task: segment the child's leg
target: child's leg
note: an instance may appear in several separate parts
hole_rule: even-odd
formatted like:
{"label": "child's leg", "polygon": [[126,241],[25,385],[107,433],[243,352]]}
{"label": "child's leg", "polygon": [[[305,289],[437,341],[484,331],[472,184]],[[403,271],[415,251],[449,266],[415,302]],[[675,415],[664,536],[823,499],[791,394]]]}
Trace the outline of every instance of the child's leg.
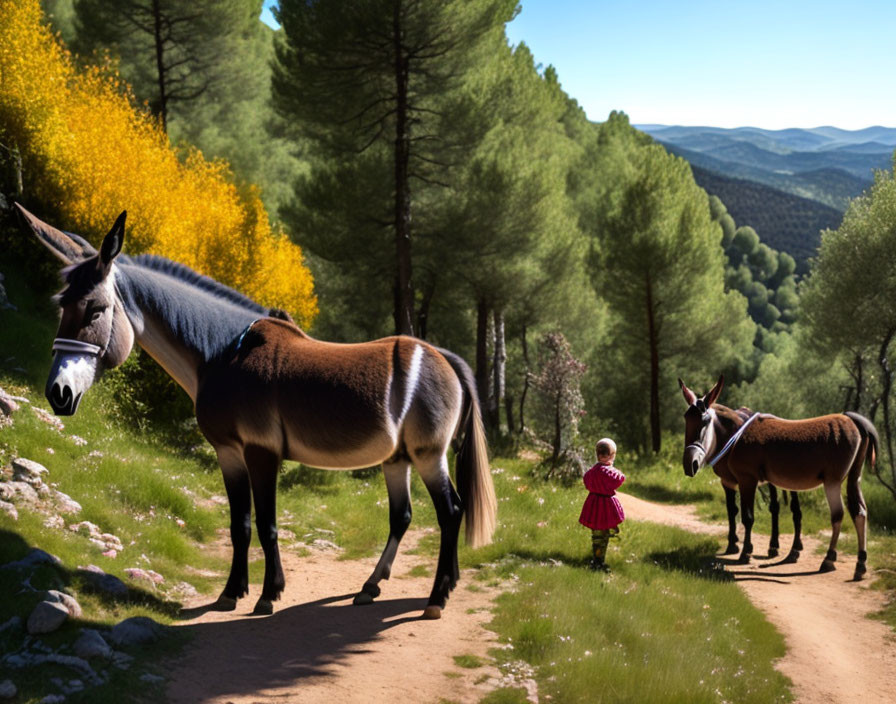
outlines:
{"label": "child's leg", "polygon": [[611,536],[611,531],[607,530],[592,530],[592,559],[590,565],[592,569],[606,570],[605,557],[609,540]]}

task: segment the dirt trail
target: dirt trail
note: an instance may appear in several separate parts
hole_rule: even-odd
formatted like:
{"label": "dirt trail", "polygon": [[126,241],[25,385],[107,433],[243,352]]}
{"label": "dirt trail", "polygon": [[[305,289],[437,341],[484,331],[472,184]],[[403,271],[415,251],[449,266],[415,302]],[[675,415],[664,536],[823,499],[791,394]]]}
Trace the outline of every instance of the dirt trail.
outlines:
{"label": "dirt trail", "polygon": [[[884,596],[867,588],[868,580],[858,584],[851,581],[855,560],[854,554],[841,554],[837,572],[822,574],[816,572],[823,555],[817,554],[818,540],[803,537],[804,549],[798,564],[778,564],[779,559],[762,559],[768,548],[768,536],[754,536],[755,559],[748,565],[738,565],[728,556],[722,559],[731,564],[726,567],[755,605],[760,608],[785,637],[788,652],[777,664],[777,668],[793,682],[796,701],[800,704],[852,703],[856,701],[892,704],[896,699],[896,639],[887,625],[866,617],[883,607]],[[725,527],[702,524],[691,507],[653,504],[628,495],[620,495],[627,518],[657,522],[700,532],[726,534]],[[787,553],[791,536],[785,533],[782,537],[782,552]]]}
{"label": "dirt trail", "polygon": [[[282,550],[288,587],[273,616],[255,617],[249,615],[261,588],[253,584],[249,597],[241,601],[236,612],[224,613],[203,610],[208,598],[195,600],[180,626],[195,636],[171,678],[168,693],[172,703],[237,704],[350,701],[359,704],[400,698],[424,704],[446,700],[473,704],[498,685],[501,674],[493,667],[465,669],[456,665],[452,656],[471,655],[485,658],[496,637],[485,628],[497,589],[469,590],[474,581],[465,573],[440,621],[420,621],[432,578],[408,575],[419,564],[432,571],[432,560],[407,554],[421,533],[409,533],[396,561],[392,579],[383,583],[383,594],[372,606],[354,607],[351,596],[372,570],[375,560],[340,561],[334,552],[313,551],[307,558]],[[843,554],[838,571],[819,575],[818,541],[804,537],[805,549],[800,563],[785,566],[761,557],[767,553],[767,536],[754,536],[757,559],[745,566],[723,557],[741,587],[785,637],[788,652],[776,665],[793,683],[797,703],[806,704],[893,702],[896,683],[896,640],[888,627],[866,617],[883,606],[883,595],[850,581],[855,557]],[[692,507],[656,504],[620,494],[628,518],[672,525],[694,532],[724,535],[725,527],[701,523]],[[789,550],[789,536],[785,534],[782,549]]]}
{"label": "dirt trail", "polygon": [[173,703],[226,704],[348,702],[358,704],[387,701],[397,698],[428,704],[444,699],[472,704],[496,686],[501,674],[495,667],[463,668],[456,665],[453,656],[472,655],[487,659],[487,650],[496,644],[495,635],[484,628],[496,591],[476,584],[476,592],[468,588],[474,583],[468,570],[451,597],[441,621],[419,620],[432,585],[432,577],[411,577],[407,573],[419,564],[434,570],[433,560],[407,554],[421,533],[409,532],[396,559],[391,580],[381,583],[382,594],[373,605],[352,606],[353,595],[373,569],[376,559],[341,561],[333,551],[313,551],[309,557],[299,557],[287,548],[281,550],[287,588],[272,616],[258,617],[250,615],[261,586],[252,584],[249,597],[240,601],[235,612],[204,611],[210,599],[202,597],[187,605],[186,620],[178,625],[194,636],[177,668],[172,672],[167,694]]}

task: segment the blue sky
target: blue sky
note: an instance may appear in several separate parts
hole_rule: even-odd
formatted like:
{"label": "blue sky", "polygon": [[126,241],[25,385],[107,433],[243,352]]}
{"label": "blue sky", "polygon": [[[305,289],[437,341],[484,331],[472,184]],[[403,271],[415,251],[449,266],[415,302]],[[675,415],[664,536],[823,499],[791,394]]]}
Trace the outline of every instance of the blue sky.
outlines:
{"label": "blue sky", "polygon": [[654,0],[523,0],[521,13],[506,29],[511,43],[526,42],[541,65],[554,64],[566,93],[577,99],[592,120],[603,121],[612,109],[626,111],[632,122],[730,127],[750,125],[770,129],[831,125],[852,130],[873,125],[896,126],[896,3],[892,0],[775,0],[690,0],[677,2]]}

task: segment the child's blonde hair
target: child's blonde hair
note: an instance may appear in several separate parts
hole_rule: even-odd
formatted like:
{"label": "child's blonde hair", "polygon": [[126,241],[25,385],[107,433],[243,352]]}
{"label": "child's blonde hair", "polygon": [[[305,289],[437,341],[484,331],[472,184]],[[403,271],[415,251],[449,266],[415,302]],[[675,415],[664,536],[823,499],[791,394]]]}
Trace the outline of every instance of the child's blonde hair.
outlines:
{"label": "child's blonde hair", "polygon": [[596,443],[596,454],[598,459],[605,457],[609,458],[610,457],[615,456],[617,449],[615,442],[609,438],[603,438]]}

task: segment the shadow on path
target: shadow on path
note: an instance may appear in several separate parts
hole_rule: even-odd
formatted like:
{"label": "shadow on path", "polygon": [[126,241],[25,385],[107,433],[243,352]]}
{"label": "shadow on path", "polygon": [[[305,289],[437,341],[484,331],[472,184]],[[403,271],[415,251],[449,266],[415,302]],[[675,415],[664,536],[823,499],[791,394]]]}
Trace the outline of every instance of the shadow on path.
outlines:
{"label": "shadow on path", "polygon": [[[421,620],[420,615],[426,604],[426,598],[382,600],[362,607],[351,605],[352,595],[343,595],[286,607],[269,616],[257,617],[248,613],[232,612],[221,617],[228,619],[196,624],[183,624],[179,629],[203,644],[201,654],[188,646],[181,666],[196,673],[176,691],[168,692],[171,702],[199,702],[223,696],[239,696],[274,688],[286,690],[299,687],[304,679],[311,677],[338,678],[347,658],[370,651],[369,645],[382,633],[401,624]],[[210,604],[183,611],[182,618],[195,618],[212,610]]]}

